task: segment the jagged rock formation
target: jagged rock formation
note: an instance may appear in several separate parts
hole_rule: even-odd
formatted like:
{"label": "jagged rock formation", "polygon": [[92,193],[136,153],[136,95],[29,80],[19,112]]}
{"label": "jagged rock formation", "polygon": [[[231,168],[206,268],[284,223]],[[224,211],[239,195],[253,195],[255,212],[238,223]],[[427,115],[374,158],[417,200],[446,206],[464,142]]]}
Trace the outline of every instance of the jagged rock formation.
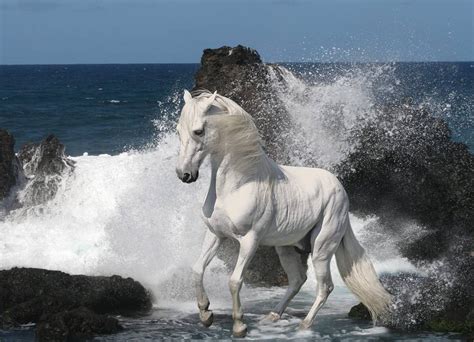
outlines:
{"label": "jagged rock formation", "polygon": [[32,322],[37,324],[37,336],[40,340],[49,341],[54,340],[61,341],[69,338],[90,337],[97,334],[113,333],[121,329],[117,319],[108,315],[134,315],[144,313],[151,309],[151,297],[141,284],[130,278],[125,279],[119,276],[103,277],[96,277],[80,275],[70,275],[63,272],[29,268],[14,268],[10,270],[0,271],[0,327],[5,329]]}
{"label": "jagged rock formation", "polygon": [[53,135],[49,135],[44,140],[39,143],[29,143],[24,145],[19,151],[18,156],[22,163],[27,176],[31,176],[61,174],[66,169],[73,166],[74,162],[65,156],[65,146],[61,143],[57,137]]}
{"label": "jagged rock formation", "polygon": [[[340,177],[351,198],[351,210],[362,215],[378,215],[382,234],[397,241],[400,253],[414,263],[421,266],[434,260],[440,263],[431,265],[429,274],[423,277],[403,274],[385,277],[384,284],[395,294],[397,303],[391,324],[399,328],[410,329],[421,327],[439,331],[449,326],[451,330],[470,334],[474,334],[474,326],[468,322],[474,317],[474,293],[471,288],[474,283],[474,272],[466,271],[474,269],[474,256],[472,252],[474,244],[474,176],[474,157],[469,151],[466,145],[452,141],[450,129],[444,120],[432,117],[426,109],[413,107],[410,103],[402,102],[381,108],[377,119],[353,132],[355,149],[338,168]],[[416,233],[412,232],[408,239],[399,239],[407,225],[407,219],[422,227]],[[406,290],[416,289],[419,299],[406,298]]]}
{"label": "jagged rock formation", "polygon": [[21,164],[16,156],[14,152],[14,147],[15,141],[13,136],[6,130],[0,129],[0,201],[4,200],[10,193],[11,189],[18,184],[20,178],[22,173]]}
{"label": "jagged rock formation", "polygon": [[403,255],[414,261],[436,259],[449,250],[453,239],[461,237],[465,240],[474,236],[474,205],[474,157],[469,151],[466,145],[452,141],[450,129],[445,121],[432,117],[426,109],[415,108],[404,102],[381,108],[376,120],[352,133],[355,149],[339,167],[338,173],[351,199],[351,210],[363,214],[375,214],[380,217],[386,230],[396,234],[402,227],[401,219],[407,218],[414,219],[426,229],[426,233],[411,241],[404,241],[400,248]]}
{"label": "jagged rock formation", "polygon": [[[74,170],[74,162],[65,155],[65,147],[54,135],[50,135],[39,143],[28,143],[21,148],[17,156],[15,155],[14,146],[15,141],[12,135],[4,130],[0,129],[0,201],[5,200],[8,195],[9,203],[4,202],[1,209],[7,212],[12,209],[29,208],[46,202],[54,197],[65,174]],[[19,191],[16,193],[11,193],[15,185]]]}
{"label": "jagged rock formation", "polygon": [[64,146],[55,135],[50,135],[39,143],[29,143],[23,146],[18,153],[18,157],[22,164],[25,175],[29,180],[26,185],[21,198],[19,199],[22,205],[28,207],[46,202],[54,197],[64,174],[73,170],[74,166],[74,162],[66,157]]}
{"label": "jagged rock formation", "polygon": [[272,79],[270,73],[271,66],[263,63],[258,53],[252,49],[239,45],[233,48],[225,46],[217,49],[205,49],[201,61],[201,66],[195,76],[195,90],[203,88],[213,92],[217,90],[219,94],[223,95],[235,101],[253,117],[265,143],[266,152],[276,161],[284,164],[288,159],[287,142],[287,134],[291,125],[291,120],[283,105],[275,94],[276,93],[272,88]]}

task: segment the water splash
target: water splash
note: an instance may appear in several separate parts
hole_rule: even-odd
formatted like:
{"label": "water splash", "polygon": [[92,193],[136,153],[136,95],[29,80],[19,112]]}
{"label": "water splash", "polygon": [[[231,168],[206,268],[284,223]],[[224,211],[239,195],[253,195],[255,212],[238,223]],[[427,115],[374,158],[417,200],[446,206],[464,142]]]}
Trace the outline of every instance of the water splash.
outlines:
{"label": "water splash", "polygon": [[[141,150],[133,150],[114,156],[107,155],[75,157],[76,167],[74,173],[64,178],[56,196],[42,207],[42,211],[31,211],[18,215],[12,214],[0,223],[0,268],[19,266],[48,268],[74,273],[132,276],[152,289],[162,307],[167,301],[188,303],[194,295],[190,285],[190,267],[199,253],[204,228],[199,218],[200,206],[204,198],[209,178],[204,164],[200,182],[185,185],[176,180],[174,167],[179,142],[172,131],[181,102],[181,92],[175,92],[160,106],[160,119],[155,120],[156,138]],[[279,79],[275,86],[281,99],[301,131],[292,132],[297,138],[298,143],[293,150],[292,163],[296,165],[313,165],[333,169],[355,148],[350,136],[354,130],[378,116],[375,105],[378,100],[374,88],[381,89],[379,85],[384,83],[383,92],[390,94],[398,80],[385,81],[393,75],[393,66],[376,66],[370,71],[358,70],[329,76],[310,70],[302,75],[281,67],[275,69],[284,79],[286,91]],[[377,216],[361,219],[351,215],[355,233],[369,252],[379,272],[411,272],[413,279],[419,279],[419,275],[433,275],[443,270],[432,263],[418,269],[400,255],[397,245],[415,234],[423,234],[423,229],[414,222],[408,222],[401,234],[389,236],[381,228]],[[212,265],[206,282],[213,305],[224,302],[227,310],[229,303],[226,272],[217,259]],[[435,298],[409,291],[418,285],[416,281],[407,281],[406,290],[397,300],[397,308],[407,308],[406,303],[417,304]],[[441,285],[445,290],[432,303],[437,308],[443,305],[443,296],[449,292],[451,282],[443,280]],[[314,293],[314,275],[310,266],[309,280],[303,289],[308,293]],[[336,285],[343,285],[334,266],[332,266]],[[416,321],[418,316],[406,316]]]}

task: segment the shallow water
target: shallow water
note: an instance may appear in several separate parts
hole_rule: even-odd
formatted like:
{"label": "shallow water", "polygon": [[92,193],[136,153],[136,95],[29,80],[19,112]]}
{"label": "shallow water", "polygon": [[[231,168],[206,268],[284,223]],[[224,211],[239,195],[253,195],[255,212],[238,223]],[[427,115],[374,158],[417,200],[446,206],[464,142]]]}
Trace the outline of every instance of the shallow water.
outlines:
{"label": "shallow water", "polygon": [[[283,294],[284,288],[243,288],[242,298],[245,311],[244,317],[248,327],[248,334],[245,340],[267,340],[278,341],[282,340],[315,341],[438,341],[452,340],[457,341],[465,340],[460,334],[418,332],[402,332],[375,326],[371,322],[355,320],[348,318],[347,313],[350,307],[359,302],[342,286],[337,286],[326,304],[319,313],[311,330],[302,332],[298,328],[299,324],[306,314],[315,296],[307,286],[294,299],[280,321],[273,323],[262,323],[261,321]],[[96,337],[92,341],[136,341],[169,339],[190,340],[211,339],[228,340],[232,339],[232,323],[230,299],[226,302],[218,301],[213,303],[211,294],[211,307],[214,313],[214,324],[207,329],[200,324],[195,301],[189,301],[170,303],[164,306],[158,304],[148,316],[134,319],[126,318],[119,318],[124,329],[121,333],[113,335]],[[32,341],[34,337],[33,327],[26,327],[8,332],[0,332],[0,341]]]}

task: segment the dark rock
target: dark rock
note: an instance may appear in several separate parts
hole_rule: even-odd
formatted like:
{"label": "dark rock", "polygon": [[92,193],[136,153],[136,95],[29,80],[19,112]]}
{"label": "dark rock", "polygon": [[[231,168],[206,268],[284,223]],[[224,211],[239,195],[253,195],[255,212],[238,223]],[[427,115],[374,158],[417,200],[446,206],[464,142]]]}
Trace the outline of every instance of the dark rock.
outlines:
{"label": "dark rock", "polygon": [[[396,240],[404,231],[407,219],[419,225],[419,232],[410,234],[409,239],[398,239],[398,251],[412,262],[422,267],[436,260],[428,269],[430,274],[424,277],[402,274],[386,277],[385,284],[396,297],[397,304],[391,323],[395,327],[404,329],[425,328],[435,328],[437,322],[446,322],[438,326],[455,327],[467,326],[465,322],[470,310],[474,305],[474,292],[472,288],[474,273],[466,270],[474,270],[474,258],[472,254],[474,243],[474,176],[474,158],[465,145],[452,141],[449,127],[442,119],[432,117],[428,111],[403,102],[380,108],[378,118],[354,132],[354,150],[339,167],[339,175],[351,199],[351,210],[361,215],[378,215],[383,234]],[[412,299],[415,290],[417,300]]]}
{"label": "dark rock", "polygon": [[100,334],[111,334],[119,332],[123,329],[116,318],[97,314],[90,310],[84,307],[80,307],[72,310],[60,312],[45,318],[40,321],[36,328],[36,336],[41,341],[63,341],[69,339],[78,339],[91,338],[95,335]]}
{"label": "dark rock", "polygon": [[10,194],[10,190],[18,183],[18,180],[22,172],[20,163],[14,152],[14,147],[15,141],[13,136],[8,132],[6,130],[0,129],[0,202],[4,199]]}
{"label": "dark rock", "polygon": [[63,176],[68,172],[72,172],[74,167],[74,162],[65,156],[65,146],[53,135],[49,135],[40,144],[29,143],[23,146],[17,155],[22,162],[25,174],[30,180],[26,185],[24,193],[21,201],[24,206],[29,207],[47,202],[54,197],[57,192]]}
{"label": "dark rock", "polygon": [[[384,275],[381,280],[388,291],[394,295],[394,304],[392,308],[392,317],[383,323],[396,329],[409,330],[427,330],[439,332],[454,332],[461,333],[467,336],[474,336],[474,296],[472,292],[474,277],[465,271],[465,279],[454,278],[459,271],[450,269],[453,262],[434,266],[431,272],[425,275],[406,273]],[[357,319],[371,320],[368,309],[360,303],[350,309],[349,317]],[[466,264],[466,259],[462,259],[460,267],[464,270],[474,269],[474,263],[471,259],[470,264]]]}
{"label": "dark rock", "polygon": [[348,314],[349,317],[355,319],[371,321],[372,319],[370,313],[368,309],[364,304],[360,303],[351,308]]}
{"label": "dark rock", "polygon": [[195,76],[195,86],[193,90],[206,89],[212,92],[216,91],[220,94],[233,100],[252,115],[265,143],[265,148],[268,154],[276,161],[280,163],[287,162],[289,151],[285,150],[287,146],[287,135],[292,125],[289,115],[286,111],[284,106],[278,98],[273,88],[272,75],[273,66],[262,63],[260,56],[255,50],[239,45],[233,48],[226,46],[216,49],[205,49],[201,61],[201,66]]}
{"label": "dark rock", "polygon": [[[72,322],[73,326],[62,329],[61,333],[80,333],[83,327],[85,331],[101,325],[97,322],[105,322],[111,327],[117,326],[112,319],[102,315],[110,314],[133,315],[145,313],[152,308],[150,295],[141,284],[130,278],[125,279],[118,276],[105,277],[99,276],[69,275],[63,272],[29,268],[14,268],[10,270],[0,271],[0,327],[7,328],[32,322],[39,323],[45,334],[54,334],[61,327],[68,322]],[[95,333],[106,333],[101,330],[95,330]],[[94,313],[88,318],[87,312]]]}
{"label": "dark rock", "polygon": [[[205,49],[201,61],[201,66],[195,76],[194,96],[200,93],[199,89],[206,89],[212,92],[217,90],[219,94],[227,97],[233,100],[252,115],[265,143],[266,152],[277,162],[283,163],[288,160],[289,151],[286,150],[288,133],[291,127],[291,121],[283,105],[275,95],[276,93],[272,87],[270,66],[263,63],[258,53],[252,49],[239,45],[233,48],[226,46],[216,49]],[[278,285],[287,284],[287,277],[281,266],[277,255],[273,247],[260,246],[244,277],[246,282],[254,284]],[[229,240],[221,247],[218,257],[224,260],[230,269],[234,267],[238,252],[238,245]]]}
{"label": "dark rock", "polygon": [[24,145],[20,150],[18,156],[22,162],[27,176],[49,175],[60,174],[65,170],[73,166],[74,162],[65,156],[65,146],[61,143],[57,137],[53,135],[48,135],[41,143],[37,144],[29,143]]}
{"label": "dark rock", "polygon": [[396,233],[400,228],[400,217],[413,219],[426,229],[426,233],[411,241],[404,241],[400,248],[404,256],[414,261],[432,260],[441,256],[449,249],[454,239],[461,241],[467,240],[472,242],[474,213],[474,157],[464,144],[452,142],[450,131],[446,123],[440,119],[434,118],[424,109],[414,108],[404,103],[383,108],[377,120],[362,128],[355,134],[356,148],[339,168],[339,174],[351,198],[351,210],[363,214],[376,214],[381,218],[387,230]]}
{"label": "dark rock", "polygon": [[20,148],[20,149],[17,155],[19,159],[22,163],[22,165],[26,165],[27,164],[32,160],[35,153],[37,149],[40,144],[38,143],[34,143],[30,142],[25,144]]}
{"label": "dark rock", "polygon": [[435,318],[426,323],[423,328],[427,330],[439,332],[457,332],[465,335],[468,339],[470,341],[474,340],[474,317],[472,314],[469,318],[464,321],[459,321],[446,319],[445,317]]}

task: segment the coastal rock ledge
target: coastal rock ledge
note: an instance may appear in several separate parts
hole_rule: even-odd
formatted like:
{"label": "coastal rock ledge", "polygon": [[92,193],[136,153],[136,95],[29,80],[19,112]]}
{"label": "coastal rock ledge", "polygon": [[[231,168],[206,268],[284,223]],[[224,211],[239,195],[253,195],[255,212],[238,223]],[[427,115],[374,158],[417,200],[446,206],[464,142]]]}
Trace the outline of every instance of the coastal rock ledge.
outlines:
{"label": "coastal rock ledge", "polygon": [[115,333],[123,329],[117,319],[109,315],[119,315],[132,316],[144,314],[150,310],[152,305],[150,294],[140,283],[130,278],[124,278],[115,275],[110,277],[100,276],[70,275],[63,272],[31,268],[11,268],[13,269],[0,271],[0,329],[9,329],[23,324],[36,323],[36,336],[41,341],[62,341],[67,339],[88,338],[98,334],[106,334]]}

